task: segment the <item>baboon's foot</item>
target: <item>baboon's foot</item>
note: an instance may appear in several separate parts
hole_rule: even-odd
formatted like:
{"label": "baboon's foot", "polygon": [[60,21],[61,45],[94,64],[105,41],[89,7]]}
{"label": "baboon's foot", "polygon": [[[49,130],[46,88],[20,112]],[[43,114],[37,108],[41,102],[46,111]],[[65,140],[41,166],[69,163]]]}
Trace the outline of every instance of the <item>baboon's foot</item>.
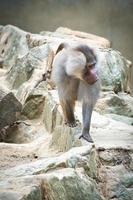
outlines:
{"label": "baboon's foot", "polygon": [[78,138],[81,139],[82,138],[88,142],[93,143],[94,142],[91,136],[89,135],[91,134],[83,134]]}

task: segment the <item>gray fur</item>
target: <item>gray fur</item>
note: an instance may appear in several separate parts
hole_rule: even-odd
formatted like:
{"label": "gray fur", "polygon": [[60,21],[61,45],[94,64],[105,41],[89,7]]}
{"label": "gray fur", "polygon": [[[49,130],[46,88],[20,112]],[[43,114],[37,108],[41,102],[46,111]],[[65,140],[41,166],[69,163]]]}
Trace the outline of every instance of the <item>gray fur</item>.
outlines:
{"label": "gray fur", "polygon": [[100,85],[99,80],[93,84],[89,85],[84,79],[82,74],[85,67],[88,62],[97,62],[96,66],[95,67],[98,74],[98,60],[96,55],[92,49],[85,45],[81,45],[74,48],[69,47],[65,48],[61,48],[61,52],[59,50],[53,61],[52,79],[55,84],[57,87],[60,101],[64,102],[65,106],[65,111],[69,116],[71,115],[72,117],[67,117],[70,119],[66,119],[68,125],[74,124],[75,120],[73,110],[71,103],[72,99],[82,101],[82,106],[83,124],[83,128],[81,137],[82,137],[88,141],[88,142],[92,142],[92,139],[89,133],[90,128],[90,124],[92,111],[96,102],[98,98],[100,89]]}

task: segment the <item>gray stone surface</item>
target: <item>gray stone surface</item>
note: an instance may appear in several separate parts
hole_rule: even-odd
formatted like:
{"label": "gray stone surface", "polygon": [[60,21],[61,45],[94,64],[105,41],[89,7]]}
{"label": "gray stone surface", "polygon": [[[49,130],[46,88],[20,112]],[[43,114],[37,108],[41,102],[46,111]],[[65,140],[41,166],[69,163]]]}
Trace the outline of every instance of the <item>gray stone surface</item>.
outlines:
{"label": "gray stone surface", "polygon": [[[133,172],[133,143],[132,108],[133,98],[123,92],[132,90],[131,81],[129,84],[129,71],[128,69],[130,64],[119,52],[109,48],[110,43],[106,39],[89,34],[64,28],[60,28],[53,32],[44,32],[40,34],[31,34],[23,31],[10,25],[1,27],[0,46],[0,77],[1,85],[10,90],[19,100],[23,106],[22,114],[19,123],[8,132],[5,139],[5,143],[0,143],[0,200],[10,200],[39,200],[43,199],[56,200],[103,200],[107,199],[118,200],[132,200],[133,194],[132,188]],[[50,51],[56,52],[59,44],[64,41],[72,44],[83,43],[90,44],[95,47],[100,51],[101,61],[101,79],[103,91],[95,109],[97,112],[93,111],[91,126],[91,135],[94,140],[94,144],[87,143],[83,139],[79,140],[79,135],[82,128],[81,122],[76,128],[70,128],[64,125],[61,107],[59,104],[58,95],[56,90],[50,90],[46,82],[42,81],[42,75],[47,71],[47,65],[48,55]],[[81,109],[81,105],[77,103],[75,113],[79,121],[82,122]],[[116,120],[111,114],[123,115]],[[129,124],[128,119],[131,119]]]}
{"label": "gray stone surface", "polygon": [[[22,109],[22,105],[21,104],[11,91],[5,90],[4,88],[0,87],[0,133],[2,130],[2,129],[6,127],[11,125],[19,119],[19,115],[20,115]],[[1,133],[0,134],[1,136]]]}
{"label": "gray stone surface", "polygon": [[70,200],[79,199],[89,200],[88,199],[102,200],[103,199],[98,192],[93,181],[82,172],[82,168],[80,173],[80,169],[75,170],[71,169],[67,168],[69,169],[64,169],[57,171],[49,173],[46,176],[46,182],[44,182],[44,188],[47,194],[47,198],[51,200],[54,199],[60,200],[65,199],[63,200],[72,199]]}
{"label": "gray stone surface", "polygon": [[121,92],[118,94],[116,94],[112,92],[103,92],[102,94],[101,92],[101,97],[98,101],[96,106],[96,110],[102,114],[106,114],[108,113],[121,115],[122,116],[124,112],[124,116],[131,117],[132,119],[133,115],[133,98],[128,94]]}
{"label": "gray stone surface", "polygon": [[16,63],[16,59],[22,57],[28,53],[28,46],[26,40],[26,32],[16,27],[11,25],[6,25],[8,26],[3,26],[0,38],[0,49],[1,55],[0,55],[3,60],[3,68],[9,68],[9,69]]}

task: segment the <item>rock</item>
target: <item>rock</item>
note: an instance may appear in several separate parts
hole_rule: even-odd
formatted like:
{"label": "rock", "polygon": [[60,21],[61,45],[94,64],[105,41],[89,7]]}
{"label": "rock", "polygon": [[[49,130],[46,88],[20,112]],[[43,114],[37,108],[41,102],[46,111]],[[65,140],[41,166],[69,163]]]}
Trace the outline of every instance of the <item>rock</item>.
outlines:
{"label": "rock", "polygon": [[131,96],[124,93],[115,94],[111,92],[112,93],[108,92],[104,92],[106,93],[103,93],[101,97],[98,101],[96,105],[96,110],[103,114],[107,113],[111,113],[119,115],[123,115],[123,112],[125,116],[129,117],[133,117],[133,106],[132,108],[133,102],[133,98]]}
{"label": "rock", "polygon": [[130,93],[132,97],[133,95],[133,66],[131,62],[129,60],[128,63],[128,78],[129,76],[128,81],[128,90]]}
{"label": "rock", "polygon": [[41,114],[43,110],[43,108],[45,97],[41,96],[34,96],[34,97],[29,100],[29,101],[25,103],[22,113],[23,115],[27,116],[28,119],[32,119],[40,117]]}
{"label": "rock", "polygon": [[25,115],[28,119],[32,119],[39,118],[41,115],[43,111],[45,99],[45,97],[47,94],[43,86],[43,84],[41,88],[41,84],[38,88],[34,88],[29,95],[26,100],[23,106],[22,113],[22,115]]}
{"label": "rock", "polygon": [[133,153],[129,156],[131,156],[131,159],[130,166],[129,166],[132,171],[133,171]]}
{"label": "rock", "polygon": [[68,40],[68,39],[76,42],[88,44],[89,45],[101,47],[108,48],[110,47],[110,43],[109,40],[106,39],[95,35],[79,31],[74,31],[68,28],[63,27],[59,27],[56,31],[52,33],[48,32],[41,32],[41,35],[53,37],[58,37],[56,38],[63,39]]}
{"label": "rock", "polygon": [[101,49],[100,52],[101,56],[100,57],[100,67],[99,71],[101,79],[102,89],[105,90],[112,90],[116,93],[120,92],[121,91],[125,91],[123,92],[130,90],[131,93],[131,87],[129,86],[129,82],[128,82],[130,78],[128,72],[129,74],[129,63],[121,54],[121,53],[112,49]]}
{"label": "rock", "polygon": [[2,30],[4,26],[0,25],[0,36],[1,34]]}
{"label": "rock", "polygon": [[98,115],[100,114],[96,112],[93,112],[92,116],[91,125],[91,135],[94,141],[96,148],[115,149],[127,149],[132,150],[133,143],[132,138],[132,126],[125,123],[116,121],[110,118],[106,118],[106,117],[102,115]]}
{"label": "rock", "polygon": [[26,40],[26,32],[25,32],[20,29],[16,27],[11,25],[6,25],[8,26],[4,26],[1,31],[0,42],[0,53],[1,51],[0,57],[3,58],[3,68],[9,68],[9,69],[16,63],[16,59],[19,57],[21,57],[27,54],[28,50],[28,48]]}
{"label": "rock", "polygon": [[[118,149],[116,150],[114,149],[106,149],[103,151],[99,151],[99,158],[102,163],[99,170],[99,175],[103,183],[101,190],[103,191],[103,195],[107,198],[113,199],[115,198],[119,200],[124,199],[122,200],[130,199],[132,200],[132,193],[133,191],[131,187],[132,183],[132,177],[133,175],[131,166],[132,158],[131,159],[132,152],[127,150],[121,149],[122,150]],[[106,178],[106,182],[105,180]]]}
{"label": "rock", "polygon": [[[86,199],[90,198],[95,199],[104,199],[100,195],[98,191],[96,182],[93,179],[86,175],[86,173],[91,176],[96,178],[95,169],[94,171],[95,165],[95,161],[91,166],[89,162],[93,162],[94,153],[91,153],[93,150],[92,146],[80,147],[74,148],[67,152],[63,155],[56,157],[47,158],[39,160],[30,164],[22,165],[8,169],[3,172],[3,170],[0,170],[1,181],[0,182],[0,197],[5,196],[7,199],[10,194],[11,190],[12,192],[13,199],[17,198],[20,195],[26,199],[36,199],[41,197],[46,198],[52,199],[53,197],[56,199],[62,199],[62,198],[67,200],[72,199]],[[11,172],[14,171],[14,173]]]}
{"label": "rock", "polygon": [[83,173],[82,170],[75,170],[71,169],[67,168],[69,169],[64,169],[58,170],[54,172],[48,173],[46,176],[46,178],[43,184],[44,190],[44,197],[46,193],[46,198],[48,198],[50,200],[54,199],[57,200],[63,200],[61,199],[67,200],[72,199],[70,200],[78,199],[82,199],[86,200],[90,199],[101,200],[103,199],[98,192],[96,188],[95,183],[91,182],[93,181]]}
{"label": "rock", "polygon": [[[19,178],[15,179],[11,179],[8,183],[3,182],[1,186],[0,194],[1,200],[3,200],[8,199],[11,194],[12,200],[16,200],[17,198],[22,199],[29,200],[37,200],[46,199],[53,200],[51,199],[63,200],[61,199],[67,200],[71,199],[73,200],[80,199],[89,200],[87,199],[103,200],[104,198],[100,196],[95,183],[92,179],[86,176],[83,169],[81,168],[77,169],[65,168],[67,169],[62,169],[53,171],[43,175],[37,175],[24,177],[21,179]],[[5,185],[9,188],[5,193],[4,191]]]}
{"label": "rock", "polygon": [[[31,61],[35,62],[35,57],[42,59],[41,54],[41,50],[44,59],[44,54],[49,51],[43,49],[43,46],[47,46],[44,44],[49,44],[49,47],[55,52],[61,42],[65,42],[77,44],[83,42],[89,45],[93,42],[95,47],[99,49],[101,59],[100,71],[102,83],[103,90],[113,90],[117,93],[120,91],[129,91],[132,95],[132,82],[131,75],[133,70],[131,63],[127,60],[117,51],[111,49],[107,49],[107,47],[110,47],[109,41],[104,38],[89,34],[71,30],[66,28],[59,28],[54,32],[48,35],[45,32],[43,36],[36,34],[30,34],[23,31],[13,26],[9,25],[3,28],[2,30],[1,47],[8,38],[10,45],[7,45],[7,50],[5,50],[4,57],[2,54],[1,61],[2,65],[12,68],[8,75],[9,80],[14,80],[13,76],[18,76],[18,83],[11,83],[13,87],[17,87],[25,81],[29,79],[34,69],[34,65]],[[35,56],[30,59],[30,55]],[[29,43],[32,47],[28,48]],[[31,52],[28,57],[29,50]],[[37,61],[37,65],[41,65]],[[12,47],[12,46],[14,46],[14,52]],[[35,44],[34,46],[30,44]],[[4,63],[2,62],[4,58]],[[20,76],[21,73],[21,78]]]}
{"label": "rock", "polygon": [[[46,32],[42,33],[44,37],[49,41],[50,48],[55,52],[60,44],[65,41],[65,42],[70,44],[74,46],[81,43],[84,43],[94,47],[97,51],[100,59],[100,67],[99,72],[101,77],[102,89],[105,90],[109,91],[113,90],[116,94],[117,93],[121,91],[128,92],[132,95],[132,80],[130,76],[131,76],[133,69],[131,62],[124,58],[121,54],[121,53],[110,48],[106,48],[110,46],[109,45],[107,41],[103,38],[98,37],[96,36],[83,33],[77,31],[73,31],[69,29],[62,28],[58,28],[56,32],[52,33],[51,34]],[[31,38],[32,42],[36,41],[33,35]],[[44,41],[44,38],[40,40]],[[56,37],[56,42],[55,40]]]}
{"label": "rock", "polygon": [[[0,80],[2,85],[8,88],[10,92],[20,101],[23,106],[20,119],[16,127],[11,127],[8,135],[5,140],[6,143],[0,143],[0,199],[4,200],[11,199],[29,199],[34,200],[47,199],[51,200],[56,199],[74,200],[83,199],[101,200],[104,199],[123,200],[132,199],[132,174],[133,162],[132,149],[133,145],[132,128],[131,123],[126,123],[132,116],[132,107],[133,101],[131,96],[126,94],[125,92],[132,94],[132,64],[121,55],[120,52],[110,49],[110,42],[104,38],[85,33],[64,28],[60,28],[53,32],[44,32],[40,34],[33,34],[25,32],[13,26],[8,25],[0,27],[0,53]],[[75,114],[79,121],[78,127],[70,128],[64,125],[61,106],[59,104],[58,94],[55,87],[51,87],[50,81],[46,82],[43,78],[47,69],[51,69],[53,57],[58,47],[63,42],[69,43],[73,45],[84,43],[93,46],[98,50],[101,64],[101,72],[102,91],[101,96],[95,109],[100,113],[93,111],[90,132],[95,144],[86,143],[83,139],[79,140],[79,136],[82,130],[81,123],[82,119],[81,104],[76,105]],[[113,114],[117,115],[117,120],[114,120]],[[105,116],[104,113],[112,113]],[[118,115],[126,115],[127,118]]]}
{"label": "rock", "polygon": [[42,137],[45,133],[46,135],[46,131],[44,127],[42,128],[41,129],[41,125],[36,123],[35,127],[34,125],[33,127],[33,122],[31,126],[31,122],[24,120],[26,121],[18,121],[18,123],[15,127],[15,125],[9,129],[7,129],[7,134],[5,139],[4,140],[5,142],[10,143],[21,144],[26,143],[30,143],[34,141],[32,140],[36,140],[39,138],[37,137]]}
{"label": "rock", "polygon": [[29,32],[26,36],[27,42],[29,48],[33,48],[37,46],[40,46],[48,42],[47,41],[45,38],[43,38],[45,37],[38,34],[29,34]]}
{"label": "rock", "polygon": [[45,71],[46,64],[44,63],[47,61],[45,61],[48,54],[48,45],[43,45],[45,46],[38,47],[31,49],[29,53],[24,56],[20,58],[17,58],[16,61],[15,65],[13,65],[13,66],[8,74],[7,78],[9,81],[13,89],[14,87],[15,89],[21,86],[24,82],[32,80],[32,82],[34,77],[34,83],[36,78],[37,79],[35,85],[36,85],[38,81],[42,79],[42,75]]}
{"label": "rock", "polygon": [[[56,91],[50,91],[47,96],[45,102],[44,106],[43,119],[44,124],[48,132],[52,133],[52,139],[51,144],[59,150],[61,151],[65,151],[74,146],[85,145],[86,145],[84,141],[78,139],[80,134],[81,134],[82,128],[80,124],[80,122],[78,127],[72,128],[70,128],[64,125],[63,122],[63,118],[62,111],[59,105],[59,101],[58,96]],[[97,147],[114,148],[118,148],[122,147],[128,149],[132,149],[132,126],[121,122],[116,121],[101,115],[96,112],[93,112],[91,122],[91,129],[90,129],[92,137],[96,146]],[[81,105],[80,105],[75,108],[75,113],[79,120],[82,121]],[[102,107],[101,110],[102,112]]]}
{"label": "rock", "polygon": [[116,166],[109,166],[111,167],[104,166],[100,172],[103,183],[105,180],[105,179],[107,180],[103,187],[103,195],[106,197],[104,198],[108,198],[112,199],[115,198],[119,200],[132,200],[132,193],[133,191],[131,187],[132,183],[132,172],[128,172],[122,165],[118,165]]}
{"label": "rock", "polygon": [[0,199],[3,200],[12,200],[10,199],[15,200],[22,199],[23,195],[16,193],[18,192],[6,191],[2,191],[4,192],[0,192]]}
{"label": "rock", "polygon": [[37,182],[35,183],[34,184],[32,179],[32,183],[28,181],[30,180],[31,182],[31,178],[27,179],[23,179],[21,180],[19,179],[15,179],[11,180],[5,184],[7,184],[8,189],[5,190],[5,185],[4,186],[2,185],[0,192],[0,199],[3,200],[19,200],[17,199],[23,200],[21,199],[30,200],[41,200],[43,197],[41,186],[41,182],[40,184],[39,181],[35,181]]}
{"label": "rock", "polygon": [[122,115],[114,114],[106,114],[106,116],[115,120],[126,123],[126,124],[133,125],[133,118],[131,117],[127,117]]}
{"label": "rock", "polygon": [[4,88],[0,88],[0,130],[6,126],[9,126],[18,119],[18,117],[20,114],[22,107],[21,103],[19,102],[12,92],[11,92],[7,90],[7,92]]}
{"label": "rock", "polygon": [[[97,177],[96,170],[95,172],[96,167],[95,162],[93,159],[94,156],[95,158],[95,153],[97,152],[93,151],[93,148],[91,144],[90,146],[76,147],[73,148],[67,152],[61,155],[47,158],[44,158],[27,164],[20,165],[7,169],[3,171],[1,168],[0,172],[1,180],[8,178],[18,177],[22,177],[26,175],[35,175],[39,174],[46,173],[49,171],[57,169],[61,167],[66,168],[72,168],[85,167],[85,170],[89,176],[93,177],[94,173],[96,178]],[[12,174],[12,169],[15,172],[13,173]],[[90,166],[90,161],[92,162]],[[33,148],[32,146],[32,150],[33,152]]]}
{"label": "rock", "polygon": [[81,127],[79,128],[80,127],[72,128],[65,126],[67,125],[62,126],[63,125],[59,126],[56,126],[56,127],[53,132],[52,134],[52,138],[51,145],[58,149],[58,150],[63,152],[68,150],[73,147],[77,146],[81,146],[82,144],[81,140],[79,140],[79,138],[81,131]]}
{"label": "rock", "polygon": [[[46,100],[45,101],[43,115],[43,121],[47,130],[47,131],[51,133],[55,127],[56,123],[55,124],[56,118],[56,116],[58,112],[57,108],[58,106],[55,101],[51,100],[51,98],[48,93]],[[60,123],[63,121],[61,120],[58,122]]]}
{"label": "rock", "polygon": [[80,139],[79,141],[79,137],[81,133],[81,126],[80,122],[79,125],[77,127],[73,128],[71,128],[63,124],[63,116],[62,111],[59,105],[59,101],[57,95],[58,94],[54,91],[49,91],[45,101],[43,115],[43,121],[48,132],[52,133],[52,138],[51,145],[58,149],[60,151],[66,151],[73,147],[77,146],[81,146],[82,143]]}

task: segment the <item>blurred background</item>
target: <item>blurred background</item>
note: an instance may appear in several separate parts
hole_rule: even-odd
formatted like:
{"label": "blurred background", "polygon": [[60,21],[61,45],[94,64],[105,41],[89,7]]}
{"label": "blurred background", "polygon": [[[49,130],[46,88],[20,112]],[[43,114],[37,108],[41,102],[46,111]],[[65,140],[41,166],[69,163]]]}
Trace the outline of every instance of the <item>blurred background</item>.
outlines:
{"label": "blurred background", "polygon": [[133,0],[0,0],[0,24],[2,25],[11,24],[19,27],[27,31],[34,33],[38,33],[41,31],[53,31],[60,26],[67,27],[72,29],[86,32],[102,36],[109,39],[112,43],[112,47],[122,52],[124,56],[133,62]]}

